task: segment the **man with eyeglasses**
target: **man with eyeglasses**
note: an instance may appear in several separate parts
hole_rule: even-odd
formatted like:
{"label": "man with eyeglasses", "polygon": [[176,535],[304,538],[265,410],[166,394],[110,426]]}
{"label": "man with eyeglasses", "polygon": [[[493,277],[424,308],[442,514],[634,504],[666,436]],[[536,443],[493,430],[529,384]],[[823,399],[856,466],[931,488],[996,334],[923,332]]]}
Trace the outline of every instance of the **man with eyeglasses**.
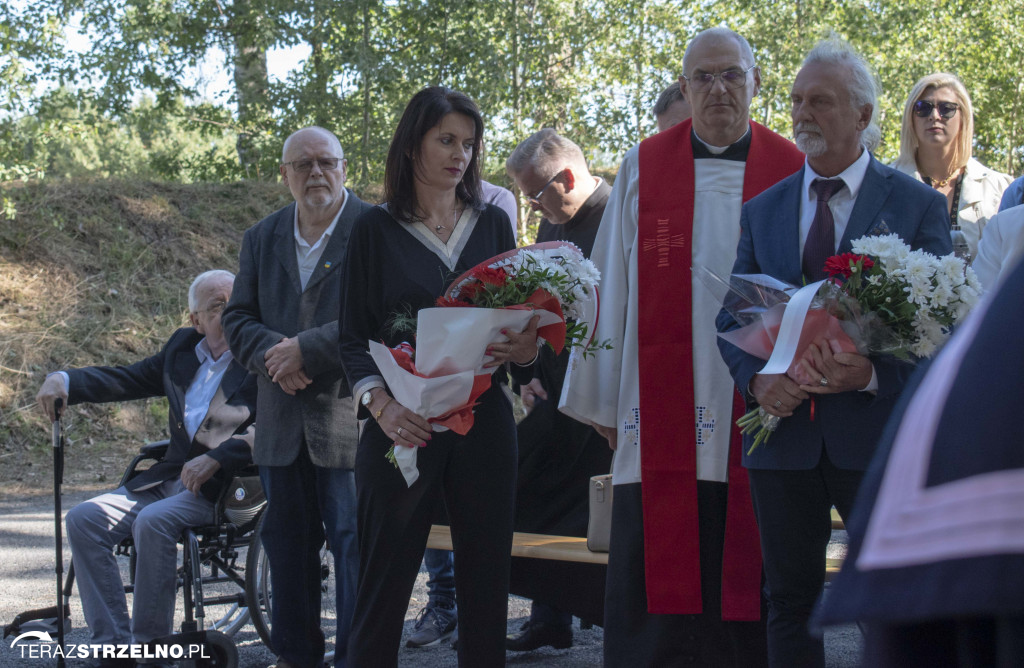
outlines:
{"label": "man with eyeglasses", "polygon": [[[913,364],[889,356],[837,352],[836,342],[821,340],[812,343],[801,365],[816,382],[803,386],[785,374],[762,374],[765,362],[722,340],[718,344],[737,386],[745,390],[751,405],[782,419],[768,444],[748,453],[753,439],[745,436],[743,464],[747,469],[761,538],[767,595],[769,664],[774,668],[825,668],[824,640],[809,633],[808,620],[825,582],[825,551],[831,535],[830,509],[834,507],[848,521],[864,472],[870,463],[885,424],[913,369]],[[847,43],[834,37],[821,41],[808,54],[791,88],[791,117],[797,145],[807,156],[803,168],[744,205],[734,274],[766,274],[796,286],[826,279],[825,260],[834,254],[851,252],[851,243],[861,237],[894,234],[914,248],[941,256],[952,252],[945,197],[915,179],[879,163],[869,152],[879,143],[877,81],[862,57]],[[724,308],[717,319],[720,332],[740,327]]]}
{"label": "man with eyeglasses", "polygon": [[[67,512],[66,525],[79,593],[93,644],[147,643],[173,633],[177,542],[184,528],[213,523],[215,503],[232,472],[249,464],[255,428],[256,380],[232,356],[220,325],[221,314],[231,293],[234,276],[228,271],[214,270],[200,274],[188,289],[190,327],[176,330],[159,353],[128,366],[69,369],[49,374],[35,398],[41,410],[53,421],[58,415],[54,402],[59,398],[65,405],[167,397],[169,445],[163,459],[113,491],[81,503]],[[132,614],[130,620],[123,586],[113,548],[131,534],[138,554]],[[134,659],[100,659],[98,666],[135,666]]]}
{"label": "man with eyeglasses", "polygon": [[766,661],[766,638],[762,612],[760,553],[745,473],[740,466],[734,415],[742,410],[727,368],[718,355],[714,322],[721,303],[698,283],[690,269],[699,264],[727,277],[735,257],[742,203],[799,168],[803,157],[793,144],[750,120],[749,106],[760,87],[761,75],[747,41],[727,28],[712,28],[697,35],[686,48],[680,85],[693,117],[641,142],[625,154],[594,247],[593,259],[602,273],[597,340],[611,339],[614,348],[587,359],[572,359],[561,409],[594,425],[616,450],[613,467],[613,513],[604,624],[605,666],[661,665],[762,666]]}
{"label": "man with eyeglasses", "polygon": [[[518,389],[529,414],[518,424],[519,454],[515,527],[517,531],[586,537],[588,518],[588,483],[591,476],[609,473],[611,454],[595,430],[558,412],[557,406],[568,364],[568,350],[559,355],[542,348],[532,381]],[[522,140],[506,160],[506,170],[533,209],[543,214],[536,241],[570,241],[578,247],[589,258],[612,187],[590,173],[581,147],[547,127]],[[571,623],[573,614],[601,624],[603,612],[604,568],[567,562],[547,563],[529,559],[513,560],[510,591],[533,599],[530,617],[519,632],[508,637],[505,647],[512,651],[530,651],[545,646],[565,649],[573,644]]]}
{"label": "man with eyeglasses", "polygon": [[226,334],[236,358],[259,378],[258,404],[266,430],[256,438],[254,456],[268,500],[261,536],[271,567],[271,584],[275,594],[272,609],[272,646],[279,657],[277,667],[311,668],[322,664],[326,639],[320,627],[320,548],[326,536],[335,564],[337,608],[336,665],[344,665],[358,572],[354,465],[358,426],[338,349],[338,316],[341,286],[339,272],[352,223],[369,206],[345,188],[346,163],[339,140],[324,128],[308,127],[295,132],[284,141],[280,172],[295,201],[254,225],[244,235],[234,293],[223,317]]}

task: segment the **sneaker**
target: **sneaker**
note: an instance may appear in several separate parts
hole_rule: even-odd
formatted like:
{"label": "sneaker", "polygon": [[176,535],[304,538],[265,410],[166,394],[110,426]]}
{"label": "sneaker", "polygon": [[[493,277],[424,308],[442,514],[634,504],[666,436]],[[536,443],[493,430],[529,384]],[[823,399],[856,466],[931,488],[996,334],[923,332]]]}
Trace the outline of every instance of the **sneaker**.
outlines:
{"label": "sneaker", "polygon": [[453,611],[435,606],[427,606],[420,613],[412,633],[407,641],[406,646],[412,648],[436,646],[442,641],[448,639],[456,629],[457,621]]}

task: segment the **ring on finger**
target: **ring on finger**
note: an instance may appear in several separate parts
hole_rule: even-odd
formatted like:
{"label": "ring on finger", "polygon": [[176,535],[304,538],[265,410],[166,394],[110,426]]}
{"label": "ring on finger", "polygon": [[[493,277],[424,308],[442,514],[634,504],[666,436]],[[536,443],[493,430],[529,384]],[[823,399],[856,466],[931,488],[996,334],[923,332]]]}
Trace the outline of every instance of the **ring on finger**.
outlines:
{"label": "ring on finger", "polygon": [[781,400],[777,400],[774,404],[774,408],[778,409],[779,408],[781,407],[782,403],[782,401]]}
{"label": "ring on finger", "polygon": [[823,376],[822,376],[819,382],[820,386],[828,386],[829,383],[827,378]]}
{"label": "ring on finger", "polygon": [[396,431],[396,434],[400,437],[402,436],[403,430],[401,427],[398,427]]}

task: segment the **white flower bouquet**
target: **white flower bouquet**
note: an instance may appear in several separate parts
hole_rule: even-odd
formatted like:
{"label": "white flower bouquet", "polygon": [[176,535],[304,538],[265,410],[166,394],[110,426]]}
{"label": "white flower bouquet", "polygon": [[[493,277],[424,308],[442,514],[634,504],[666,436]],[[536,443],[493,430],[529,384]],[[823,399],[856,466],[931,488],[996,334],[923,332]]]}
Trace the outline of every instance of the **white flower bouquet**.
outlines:
{"label": "white flower bouquet", "polygon": [[[974,272],[955,254],[938,257],[921,250],[913,250],[896,235],[862,237],[852,243],[853,252],[830,257],[824,266],[831,278],[798,289],[763,276],[733,276],[729,284],[714,277],[728,288],[723,304],[744,327],[718,335],[751,354],[769,361],[759,373],[769,374],[786,373],[798,384],[813,384],[799,364],[811,342],[826,340],[833,353],[846,352],[892,356],[909,362],[934,355],[957,323],[963,319],[979,299],[982,290]],[[781,420],[758,407],[736,421],[744,433],[754,433],[754,442],[747,455],[768,439]],[[704,282],[715,290],[714,281],[707,278],[705,269]],[[770,282],[771,290],[763,289]]]}

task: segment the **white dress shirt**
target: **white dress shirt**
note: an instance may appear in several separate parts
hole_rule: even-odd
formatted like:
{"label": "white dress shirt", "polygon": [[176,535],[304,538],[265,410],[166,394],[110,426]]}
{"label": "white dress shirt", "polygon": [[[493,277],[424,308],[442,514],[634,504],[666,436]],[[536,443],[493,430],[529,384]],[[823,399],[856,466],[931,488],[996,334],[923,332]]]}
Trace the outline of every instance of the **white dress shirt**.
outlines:
{"label": "white dress shirt", "polygon": [[[839,244],[844,234],[858,194],[863,183],[870,160],[870,152],[862,149],[861,155],[845,170],[835,177],[830,178],[842,180],[846,187],[841,189],[830,198],[828,205],[832,212],[835,225],[835,246],[834,251],[838,249]],[[803,189],[804,196],[801,200],[800,213],[800,257],[803,257],[804,246],[812,224],[817,205],[817,195],[811,186],[815,179],[828,179],[816,173],[809,163],[805,162]]]}
{"label": "white dress shirt", "polygon": [[296,256],[302,289],[304,290],[321,257],[343,211],[348,202],[347,191],[342,205],[329,226],[315,243],[311,245],[304,240],[300,233],[298,218],[298,209],[296,205],[293,227],[293,231],[295,242]]}
{"label": "white dress shirt", "polygon": [[195,346],[195,353],[200,362],[200,366],[185,393],[185,406],[183,422],[190,440],[193,439],[208,411],[211,402],[218,389],[222,379],[233,358],[230,350],[224,351],[218,359],[214,360],[205,337]]}

